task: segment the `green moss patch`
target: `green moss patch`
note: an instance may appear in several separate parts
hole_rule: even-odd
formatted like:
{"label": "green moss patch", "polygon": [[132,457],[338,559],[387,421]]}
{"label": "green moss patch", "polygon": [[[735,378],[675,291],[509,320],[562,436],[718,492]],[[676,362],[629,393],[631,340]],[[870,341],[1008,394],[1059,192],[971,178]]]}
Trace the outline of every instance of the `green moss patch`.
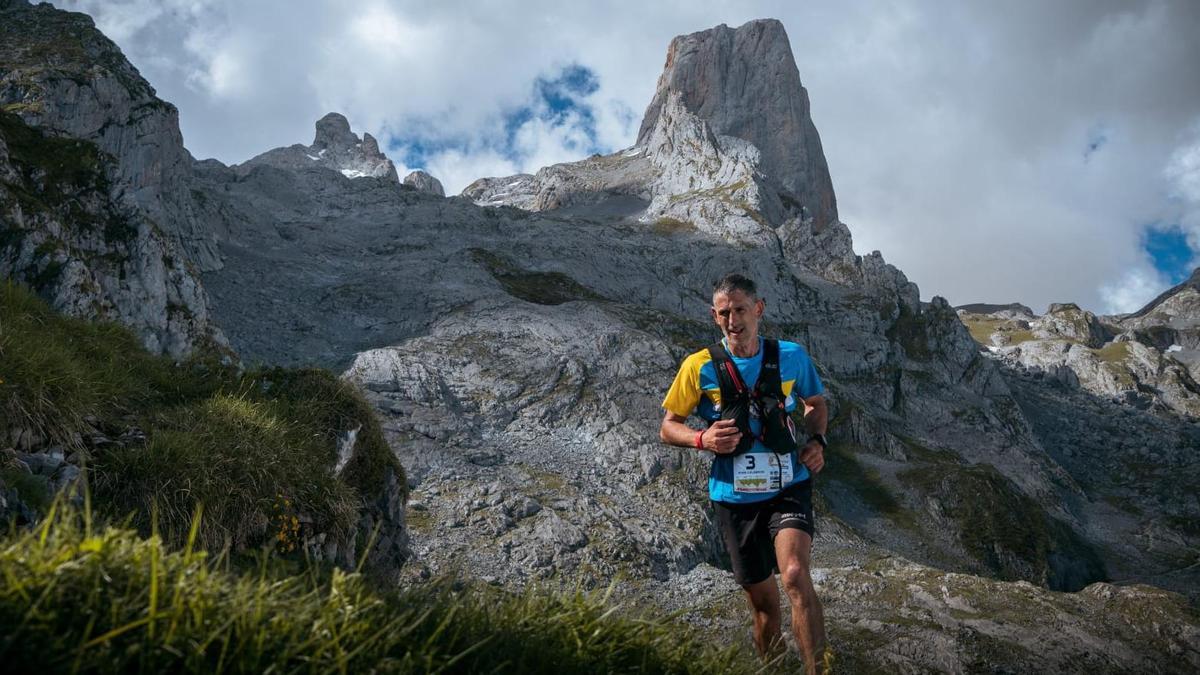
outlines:
{"label": "green moss patch", "polygon": [[991,336],[998,332],[1008,335],[1008,344],[1018,344],[1036,339],[1031,331],[1012,320],[988,318],[983,316],[969,314],[959,318],[967,328],[974,340],[978,343],[985,346],[992,345]]}
{"label": "green moss patch", "polygon": [[559,272],[535,272],[522,269],[512,261],[496,253],[480,249],[471,249],[470,253],[474,261],[484,267],[501,285],[508,294],[531,303],[546,305],[557,305],[572,301],[587,300],[604,300],[602,296],[583,286],[567,275]]}
{"label": "green moss patch", "polygon": [[852,491],[856,498],[872,510],[901,526],[911,529],[917,527],[913,514],[898,501],[880,477],[879,473],[874,469],[861,463],[856,456],[862,449],[851,443],[835,442],[826,451],[826,464],[821,473],[821,479],[833,480]]}
{"label": "green moss patch", "polygon": [[1124,363],[1130,357],[1130,350],[1129,343],[1125,342],[1112,342],[1099,349],[1093,349],[1092,351],[1102,362],[1116,364]]}
{"label": "green moss patch", "polygon": [[38,512],[44,512],[51,502],[51,490],[48,478],[28,473],[21,469],[10,466],[0,466],[0,483],[10,489],[15,489],[19,498],[28,506]]}
{"label": "green moss patch", "polygon": [[900,474],[899,479],[940,502],[943,513],[957,525],[957,536],[964,549],[979,563],[987,574],[1003,580],[1024,580],[1046,585],[1055,590],[1078,590],[1090,583],[1106,579],[1103,564],[1094,550],[1068,526],[1051,517],[1036,503],[990,465],[957,466],[938,464],[909,469]]}
{"label": "green moss patch", "polygon": [[670,217],[660,217],[654,221],[652,229],[654,233],[664,236],[668,236],[677,234],[695,232],[697,229],[694,223]]}
{"label": "green moss patch", "polygon": [[108,185],[104,172],[104,162],[101,151],[94,143],[78,139],[47,136],[37,129],[30,127],[18,116],[10,112],[0,111],[0,134],[8,147],[10,160],[31,177],[35,174],[45,175],[43,188],[53,196],[60,196],[64,189],[83,189],[106,190]]}

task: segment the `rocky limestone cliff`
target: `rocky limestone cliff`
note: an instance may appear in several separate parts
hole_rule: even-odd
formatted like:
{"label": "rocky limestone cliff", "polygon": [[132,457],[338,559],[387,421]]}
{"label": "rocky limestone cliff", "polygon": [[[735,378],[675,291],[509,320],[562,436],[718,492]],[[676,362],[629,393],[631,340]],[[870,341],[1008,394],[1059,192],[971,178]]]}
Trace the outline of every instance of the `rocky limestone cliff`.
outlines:
{"label": "rocky limestone cliff", "polygon": [[1035,314],[1031,308],[1019,303],[1012,303],[1003,305],[982,303],[976,303],[957,306],[954,309],[974,314],[1004,314],[1004,318],[1013,318],[1022,317],[1030,319],[1034,318]]}
{"label": "rocky limestone cliff", "polygon": [[761,169],[791,193],[819,229],[837,219],[836,200],[817,130],[811,118],[808,95],[801,83],[784,26],[775,19],[751,21],[733,30],[725,25],[673,39],[668,49],[666,61],[655,95],[645,113],[638,135],[638,145],[648,142],[671,95],[679,95],[685,108],[707,122],[715,134],[736,137],[749,142],[761,152]]}
{"label": "rocky limestone cliff", "polygon": [[509,177],[486,177],[475,180],[460,192],[460,196],[468,199],[479,206],[510,206],[527,210],[533,210],[533,201],[536,191],[531,185],[534,176],[530,174],[517,174]]}
{"label": "rocky limestone cliff", "polygon": [[1129,315],[1105,318],[1128,333],[1129,339],[1151,346],[1186,365],[1193,379],[1200,381],[1200,268],[1196,268],[1188,279],[1163,293],[1137,312]]}
{"label": "rocky limestone cliff", "polygon": [[1177,329],[1200,328],[1200,268],[1196,268],[1188,279],[1161,294],[1141,309],[1131,314],[1112,318],[1125,328],[1138,328],[1159,325]]}
{"label": "rocky limestone cliff", "polygon": [[140,209],[113,197],[113,185],[121,176],[110,157],[89,141],[47,137],[11,113],[0,112],[0,274],[32,288],[56,309],[71,316],[117,321],[133,329],[149,351],[182,357],[201,347],[229,351],[223,336],[209,317],[207,297],[192,264]]}
{"label": "rocky limestone cliff", "polygon": [[295,170],[312,167],[321,167],[336,171],[350,179],[363,177],[386,178],[398,183],[398,175],[394,165],[379,149],[377,141],[368,133],[364,133],[361,139],[353,132],[347,119],[339,113],[329,113],[316,122],[316,134],[311,146],[297,145],[269,150],[233,168],[240,175],[244,175],[255,167],[265,165],[283,169]]}
{"label": "rocky limestone cliff", "polygon": [[[702,493],[691,490],[683,513],[664,514],[654,495],[674,484],[700,486],[705,460],[662,447],[656,439],[657,401],[630,388],[648,378],[664,389],[677,362],[713,337],[705,316],[712,280],[730,269],[744,269],[759,279],[778,332],[800,338],[817,358],[847,430],[841,453],[875,482],[831,478],[830,489],[857,529],[920,561],[1072,589],[1103,575],[1088,543],[1071,534],[1086,513],[1065,506],[1060,495],[1071,479],[1047,457],[996,368],[983,356],[945,301],[921,305],[916,288],[878,255],[856,256],[844,224],[821,229],[788,210],[771,178],[758,170],[758,150],[739,138],[714,136],[703,119],[669,104],[654,144],[540,170],[536,176],[478,182],[475,189],[495,201],[528,199],[533,211],[393,190],[383,183],[338,180],[328,172],[261,166],[237,180],[214,166],[204,191],[240,224],[221,246],[229,267],[206,277],[221,324],[231,327],[233,343],[252,360],[352,365],[349,375],[371,389],[405,464],[411,466],[431,522],[490,522],[500,546],[539,541],[537,532],[560,533],[567,548],[505,553],[491,545],[467,549],[472,530],[449,532],[414,527],[416,549],[428,551],[418,570],[453,565],[509,580],[586,568],[611,570],[617,550],[643,551],[632,561],[642,572],[671,577],[716,554],[707,533]],[[651,375],[648,361],[616,372],[596,357],[589,335],[595,310],[666,357]],[[1037,518],[1039,543],[1008,542],[989,554],[967,536],[984,518],[1002,531],[1029,517]],[[962,510],[974,487],[1003,494],[1013,508],[998,517]],[[610,504],[611,515],[595,509],[558,509],[525,520],[514,517],[525,501]],[[511,373],[492,364],[518,363],[512,342],[549,350],[547,366]],[[666,209],[683,202],[697,214],[725,214],[696,222],[648,217],[656,198]],[[657,555],[641,533],[665,517],[681,523]],[[896,515],[880,517],[873,492],[892,495]],[[911,536],[887,524],[890,516],[918,524]],[[531,480],[548,482],[536,495],[520,487]],[[731,235],[733,217],[748,237]],[[510,324],[532,332],[498,330]],[[593,531],[584,539],[563,533]]]}
{"label": "rocky limestone cliff", "polygon": [[88,15],[60,11],[48,4],[11,3],[0,12],[0,109],[19,115],[29,125],[54,134],[90,141],[116,159],[113,199],[139,206],[167,237],[176,243],[194,265],[202,269],[217,269],[221,263],[216,251],[217,229],[213,227],[213,214],[195,200],[188,185],[193,159],[183,146],[176,107],[158,98],[154,90],[108,38],[99,32]]}
{"label": "rocky limestone cliff", "polygon": [[[609,155],[543,168],[535,174],[481,179],[468,186],[461,195],[482,206],[510,206],[535,211],[567,209],[582,216],[630,216],[659,230],[696,230],[738,246],[782,248],[793,265],[838,284],[881,289],[886,293],[898,294],[911,311],[919,313],[917,290],[898,269],[886,264],[878,251],[864,257],[854,254],[849,228],[838,220],[819,220],[772,171],[757,145],[735,136],[720,134],[713,123],[688,107],[684,91],[662,90],[653,107],[653,125],[635,147]],[[796,71],[790,52],[738,53],[742,69],[769,71],[777,66],[767,58],[786,58],[789,67],[782,71]],[[694,34],[688,38],[717,40],[724,34],[718,30]],[[792,80],[782,74],[774,86],[785,89]],[[815,181],[810,190],[820,190],[820,179]]]}
{"label": "rocky limestone cliff", "polygon": [[992,356],[1017,369],[1042,376],[1068,387],[1078,387],[1101,397],[1143,409],[1175,413],[1193,421],[1200,417],[1200,323],[1200,274],[1166,292],[1135,314],[1113,317],[1099,317],[1071,303],[1053,303],[1043,316],[1016,314],[1006,309],[984,314],[960,309],[958,314]]}

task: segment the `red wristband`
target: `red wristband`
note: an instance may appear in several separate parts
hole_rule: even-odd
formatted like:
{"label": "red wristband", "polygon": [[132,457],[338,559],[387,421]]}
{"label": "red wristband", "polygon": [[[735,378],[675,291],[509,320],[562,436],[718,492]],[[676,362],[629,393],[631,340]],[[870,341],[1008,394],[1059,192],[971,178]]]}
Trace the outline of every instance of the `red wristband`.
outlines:
{"label": "red wristband", "polygon": [[694,445],[696,449],[704,449],[702,437],[705,430],[699,430],[695,438]]}

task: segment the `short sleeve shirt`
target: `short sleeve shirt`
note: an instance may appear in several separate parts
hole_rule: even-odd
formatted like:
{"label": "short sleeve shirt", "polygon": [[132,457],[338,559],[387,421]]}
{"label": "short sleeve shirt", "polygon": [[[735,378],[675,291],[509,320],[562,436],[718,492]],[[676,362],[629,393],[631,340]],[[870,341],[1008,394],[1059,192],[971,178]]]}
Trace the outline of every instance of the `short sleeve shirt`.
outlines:
{"label": "short sleeve shirt", "polygon": [[[690,355],[684,360],[661,406],[666,410],[683,418],[695,414],[710,423],[720,418],[720,386],[707,348]],[[779,344],[780,352],[780,374],[788,412],[794,411],[800,400],[823,393],[823,386],[812,362],[804,349],[796,343],[780,340]],[[708,484],[710,500],[732,503],[745,503],[770,499],[777,492],[755,493],[740,493],[733,490],[734,457],[726,455],[714,455]],[[762,365],[762,337],[756,354],[750,358],[731,357],[747,387],[754,388]],[[810,473],[798,460],[798,453],[793,452],[791,458],[794,469],[791,485],[807,479]],[[758,434],[762,425],[756,415],[751,417],[751,432]],[[757,441],[749,452],[771,452],[762,443]]]}

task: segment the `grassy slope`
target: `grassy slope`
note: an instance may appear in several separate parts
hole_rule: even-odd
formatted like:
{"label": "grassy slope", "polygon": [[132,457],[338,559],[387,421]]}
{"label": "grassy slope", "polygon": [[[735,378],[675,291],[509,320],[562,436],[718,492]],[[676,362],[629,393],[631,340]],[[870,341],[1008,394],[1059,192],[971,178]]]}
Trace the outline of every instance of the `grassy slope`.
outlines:
{"label": "grassy slope", "polygon": [[[214,550],[230,543],[237,551],[288,533],[292,517],[310,518],[318,530],[341,534],[353,526],[358,501],[379,494],[387,467],[404,477],[367,404],[353,388],[320,370],[265,370],[240,374],[203,357],[182,364],[144,352],[131,332],[115,324],[91,323],[59,316],[29,292],[7,281],[0,288],[0,436],[8,439],[14,429],[24,429],[83,454],[90,465],[98,512],[121,519],[132,512],[133,524],[148,533],[152,511],[156,510],[161,534],[175,546],[183,542],[197,504],[203,503],[208,515],[199,534],[200,545]],[[331,475],[336,456],[336,433],[361,425],[356,455],[339,479]],[[110,443],[92,449],[83,439],[98,430],[113,438],[133,428],[145,433],[146,442]]]}

